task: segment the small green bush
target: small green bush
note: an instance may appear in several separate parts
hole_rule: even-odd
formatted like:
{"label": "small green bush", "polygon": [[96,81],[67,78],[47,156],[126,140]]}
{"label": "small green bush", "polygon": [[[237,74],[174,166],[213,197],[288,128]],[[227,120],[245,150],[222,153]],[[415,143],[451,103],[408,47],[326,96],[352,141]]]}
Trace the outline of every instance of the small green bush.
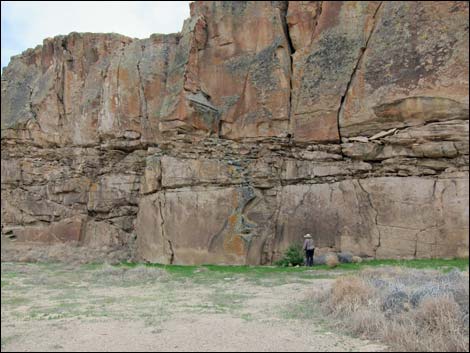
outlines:
{"label": "small green bush", "polygon": [[304,263],[304,252],[301,245],[299,244],[291,244],[285,252],[283,256],[279,261],[275,262],[276,265],[285,267],[290,266],[295,266],[300,265],[301,267]]}

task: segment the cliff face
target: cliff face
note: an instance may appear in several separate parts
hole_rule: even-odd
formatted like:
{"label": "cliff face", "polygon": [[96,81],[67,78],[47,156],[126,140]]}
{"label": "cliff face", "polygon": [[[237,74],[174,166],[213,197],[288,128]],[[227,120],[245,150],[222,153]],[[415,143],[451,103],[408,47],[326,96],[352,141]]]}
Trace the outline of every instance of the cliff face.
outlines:
{"label": "cliff face", "polygon": [[[185,264],[208,263],[267,264],[278,258],[286,247],[309,231],[319,247],[374,257],[423,257],[468,256],[469,76],[468,2],[281,2],[202,2],[191,3],[191,15],[180,33],[137,40],[114,34],[75,33],[44,40],[43,45],[14,57],[2,76],[2,146],[1,165],[2,259],[69,259],[79,252],[84,260],[133,257],[139,260]],[[60,251],[55,250],[54,244],[64,244]]]}

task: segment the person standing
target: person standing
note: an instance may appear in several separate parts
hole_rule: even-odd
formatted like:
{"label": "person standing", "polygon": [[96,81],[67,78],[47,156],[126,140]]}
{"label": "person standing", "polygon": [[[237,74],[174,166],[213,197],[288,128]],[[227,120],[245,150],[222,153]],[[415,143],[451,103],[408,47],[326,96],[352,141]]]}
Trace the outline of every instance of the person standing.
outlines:
{"label": "person standing", "polygon": [[303,237],[305,238],[303,248],[305,250],[306,258],[306,265],[310,267],[313,266],[314,247],[314,243],[312,238],[310,234],[307,234]]}

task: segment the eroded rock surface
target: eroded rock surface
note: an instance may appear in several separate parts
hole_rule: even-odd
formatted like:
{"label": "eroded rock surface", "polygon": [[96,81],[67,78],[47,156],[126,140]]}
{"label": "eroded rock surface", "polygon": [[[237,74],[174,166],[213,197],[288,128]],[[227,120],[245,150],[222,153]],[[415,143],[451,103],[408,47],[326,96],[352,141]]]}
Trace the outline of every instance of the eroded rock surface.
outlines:
{"label": "eroded rock surface", "polygon": [[67,260],[79,252],[83,261],[136,259],[142,261],[185,264],[216,263],[239,264],[269,264],[278,259],[284,250],[308,231],[321,251],[346,251],[356,255],[383,258],[468,256],[469,205],[468,2],[374,2],[285,1],[265,2],[192,2],[191,15],[180,33],[135,39],[113,34],[74,33],[44,40],[44,44],[13,58],[2,74],[2,151],[1,172],[2,260]]}

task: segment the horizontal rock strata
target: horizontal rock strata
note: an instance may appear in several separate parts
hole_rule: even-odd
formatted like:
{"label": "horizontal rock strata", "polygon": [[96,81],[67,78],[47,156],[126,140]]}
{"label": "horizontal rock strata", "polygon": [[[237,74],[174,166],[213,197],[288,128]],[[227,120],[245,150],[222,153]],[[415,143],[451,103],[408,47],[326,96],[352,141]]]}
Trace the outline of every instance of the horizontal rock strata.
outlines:
{"label": "horizontal rock strata", "polygon": [[221,263],[230,264],[271,264],[307,231],[321,250],[349,251],[356,255],[383,258],[415,258],[468,256],[469,205],[468,2],[374,2],[285,1],[265,2],[192,2],[190,16],[180,33],[135,39],[115,34],[76,33],[45,39],[44,44],[13,58],[2,74],[1,141],[1,172],[2,260],[133,260],[181,264]]}

